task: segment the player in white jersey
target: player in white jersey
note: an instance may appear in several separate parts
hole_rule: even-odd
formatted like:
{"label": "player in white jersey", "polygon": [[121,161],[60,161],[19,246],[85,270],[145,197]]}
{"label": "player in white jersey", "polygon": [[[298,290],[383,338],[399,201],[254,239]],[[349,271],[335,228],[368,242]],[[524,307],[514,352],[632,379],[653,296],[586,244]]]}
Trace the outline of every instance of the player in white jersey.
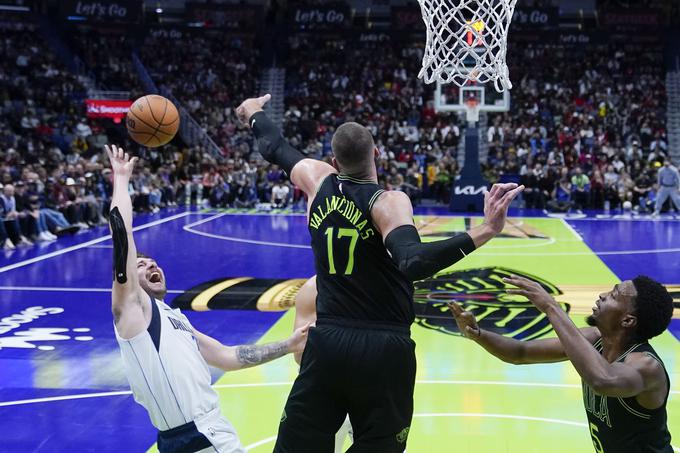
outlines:
{"label": "player in white jersey", "polygon": [[289,353],[301,352],[305,345],[309,323],[299,328],[285,341],[263,345],[225,346],[214,339],[197,331],[179,310],[171,308],[162,301],[167,291],[164,273],[152,258],[138,255],[132,233],[132,205],[128,190],[130,178],[137,158],[131,159],[121,148],[105,146],[113,169],[114,186],[110,217],[114,254],[114,278],[112,296],[112,307],[115,333],[120,347],[126,373],[136,401],[146,408],[153,424],[159,430],[158,447],[160,452],[198,452],[245,453],[233,427],[221,414],[218,395],[212,388],[208,364],[228,371],[265,363]]}

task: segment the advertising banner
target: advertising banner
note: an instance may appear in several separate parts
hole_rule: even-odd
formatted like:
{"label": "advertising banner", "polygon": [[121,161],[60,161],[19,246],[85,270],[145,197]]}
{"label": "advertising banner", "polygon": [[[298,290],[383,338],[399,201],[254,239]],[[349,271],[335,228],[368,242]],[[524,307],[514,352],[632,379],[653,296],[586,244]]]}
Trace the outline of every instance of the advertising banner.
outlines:
{"label": "advertising banner", "polygon": [[324,29],[343,28],[351,24],[351,17],[348,5],[341,3],[336,4],[330,4],[315,6],[301,6],[292,8],[288,14],[288,22],[294,27],[300,29]]}
{"label": "advertising banner", "polygon": [[137,23],[141,22],[143,4],[141,0],[122,0],[106,1],[60,0],[59,5],[59,13],[63,20],[92,22]]}
{"label": "advertising banner", "polygon": [[132,101],[128,100],[114,100],[92,99],[86,99],[87,113],[87,117],[92,118],[114,118],[122,119],[126,117],[128,111],[132,104]]}

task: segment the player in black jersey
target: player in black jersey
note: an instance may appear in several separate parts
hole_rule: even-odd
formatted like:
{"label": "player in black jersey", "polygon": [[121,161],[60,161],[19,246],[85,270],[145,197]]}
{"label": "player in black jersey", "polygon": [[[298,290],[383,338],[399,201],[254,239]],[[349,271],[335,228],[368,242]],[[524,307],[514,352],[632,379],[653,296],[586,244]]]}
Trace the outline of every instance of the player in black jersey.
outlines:
{"label": "player in black jersey", "polygon": [[356,123],[346,123],[337,128],[332,140],[333,165],[304,157],[283,138],[280,131],[261,110],[271,96],[245,100],[237,109],[237,116],[251,127],[257,139],[258,150],[266,160],[278,164],[308,197],[308,225],[312,240],[318,288],[316,328],[312,329],[302,358],[300,373],[293,386],[281,420],[275,452],[300,453],[333,452],[334,436],[348,413],[353,427],[354,439],[350,452],[382,453],[401,452],[405,449],[413,410],[413,390],[415,379],[415,344],[410,337],[410,325],[414,319],[412,282],[428,277],[460,260],[503,230],[509,204],[522,189],[515,184],[497,184],[485,195],[485,223],[469,231],[444,241],[422,243],[413,222],[413,212],[409,198],[403,192],[386,192],[377,183],[375,159],[378,153],[369,130]]}
{"label": "player in black jersey", "polygon": [[450,305],[460,331],[503,361],[516,364],[546,363],[570,360],[582,378],[583,396],[592,440],[596,453],[672,453],[671,438],[667,425],[666,403],[670,392],[670,380],[663,363],[648,341],[663,332],[670,323],[673,311],[672,297],[662,285],[647,277],[639,277],[616,284],[611,291],[600,295],[592,314],[586,320],[591,327],[577,328],[566,313],[538,283],[519,277],[508,278],[506,282],[518,287],[508,292],[525,296],[540,310],[546,314],[557,334],[557,338],[527,341],[520,341],[480,329],[472,313],[463,311],[455,302]]}

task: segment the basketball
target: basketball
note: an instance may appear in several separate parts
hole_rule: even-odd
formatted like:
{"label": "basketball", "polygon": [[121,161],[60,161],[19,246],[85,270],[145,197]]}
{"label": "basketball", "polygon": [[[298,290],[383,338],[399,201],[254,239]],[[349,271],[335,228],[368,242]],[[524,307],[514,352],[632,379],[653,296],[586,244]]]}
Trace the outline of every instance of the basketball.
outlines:
{"label": "basketball", "polygon": [[129,135],[136,142],[141,145],[152,148],[162,146],[170,142],[174,137],[178,130],[180,121],[178,111],[172,102],[164,97],[157,95],[147,95],[136,100],[132,105],[127,113],[126,124]]}

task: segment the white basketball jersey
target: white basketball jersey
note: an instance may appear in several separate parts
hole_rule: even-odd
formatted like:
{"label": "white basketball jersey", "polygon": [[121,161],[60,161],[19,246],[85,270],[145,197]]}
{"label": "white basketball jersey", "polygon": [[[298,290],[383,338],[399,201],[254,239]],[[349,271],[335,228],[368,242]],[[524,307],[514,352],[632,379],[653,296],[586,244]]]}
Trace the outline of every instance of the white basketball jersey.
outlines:
{"label": "white basketball jersey", "polygon": [[182,425],[200,418],[209,412],[219,408],[219,397],[211,386],[211,377],[208,366],[199,351],[197,340],[193,335],[193,329],[187,318],[177,309],[172,309],[162,301],[151,299],[152,318],[148,328],[131,339],[122,339],[114,328],[121,352],[126,374],[136,401],[146,408],[154,426],[162,431]]}

